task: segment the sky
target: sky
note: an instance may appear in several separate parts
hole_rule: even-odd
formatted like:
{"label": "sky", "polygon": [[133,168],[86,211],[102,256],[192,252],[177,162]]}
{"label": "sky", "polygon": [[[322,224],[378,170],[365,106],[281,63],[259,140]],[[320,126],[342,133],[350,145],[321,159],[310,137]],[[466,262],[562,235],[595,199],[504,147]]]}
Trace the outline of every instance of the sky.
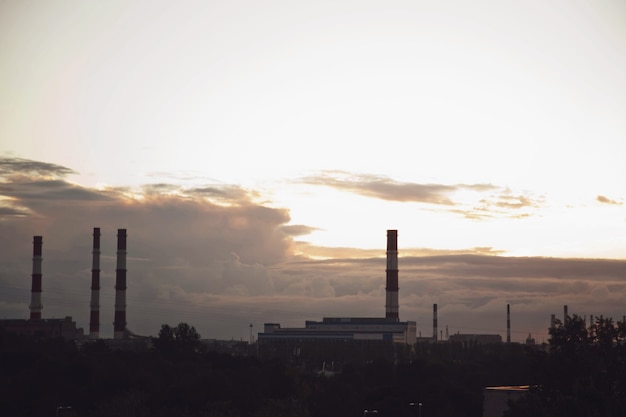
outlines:
{"label": "sky", "polygon": [[137,334],[156,335],[163,323],[188,322],[205,338],[249,339],[250,323],[256,333],[268,321],[301,328],[305,321],[335,316],[375,317],[384,315],[386,229],[398,229],[400,320],[414,320],[424,336],[432,334],[432,303],[438,303],[440,329],[455,333],[506,333],[506,304],[511,304],[513,341],[524,341],[530,332],[539,341],[546,340],[551,313],[560,317],[565,303],[571,313],[622,318],[626,311],[626,4],[622,1],[341,1],[114,1],[105,2],[0,0],[0,277],[0,318],[28,318],[33,235],[43,235],[43,317],[72,316],[79,326],[88,329],[93,227],[102,229],[101,335],[112,338],[116,229],[128,229],[128,327]]}

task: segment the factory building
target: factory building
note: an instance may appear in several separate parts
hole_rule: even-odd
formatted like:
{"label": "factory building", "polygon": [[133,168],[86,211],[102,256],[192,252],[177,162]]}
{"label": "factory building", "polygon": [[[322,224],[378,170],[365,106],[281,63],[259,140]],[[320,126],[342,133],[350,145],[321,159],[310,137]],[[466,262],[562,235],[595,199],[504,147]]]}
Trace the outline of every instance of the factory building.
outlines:
{"label": "factory building", "polygon": [[391,321],[386,318],[323,318],[323,321],[305,321],[305,328],[281,328],[280,324],[268,323],[264,324],[264,332],[259,334],[259,340],[265,342],[276,342],[297,340],[302,342],[320,340],[349,341],[372,341],[391,342],[411,345],[415,343],[416,337],[416,323],[411,321],[407,322]]}
{"label": "factory building", "polygon": [[[282,328],[278,323],[265,323],[263,332],[258,334],[258,345],[261,353],[293,352],[297,354],[314,345],[320,348],[342,345],[349,346],[354,349],[356,343],[360,349],[365,345],[378,345],[384,350],[384,346],[399,346],[412,348],[416,342],[416,321],[399,321],[397,230],[387,230],[386,299],[384,317],[335,317],[325,318],[321,321],[306,321],[304,328]],[[375,349],[379,354],[382,349]]]}

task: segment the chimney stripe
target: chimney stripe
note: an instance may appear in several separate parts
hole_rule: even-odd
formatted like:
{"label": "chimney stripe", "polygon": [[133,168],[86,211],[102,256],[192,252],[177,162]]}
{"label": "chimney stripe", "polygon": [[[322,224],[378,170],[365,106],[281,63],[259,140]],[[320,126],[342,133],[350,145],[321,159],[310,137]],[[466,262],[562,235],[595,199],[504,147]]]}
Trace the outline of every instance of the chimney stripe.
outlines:
{"label": "chimney stripe", "polygon": [[123,339],[126,335],[126,252],[126,229],[118,229],[117,242],[117,258],[116,281],[115,290],[116,288],[115,303],[114,326],[114,339]]}
{"label": "chimney stripe", "polygon": [[398,262],[397,239],[397,230],[387,230],[387,250],[386,254],[387,258],[386,279],[386,318],[396,321],[399,321],[399,306],[398,293],[399,289],[398,284]]}
{"label": "chimney stripe", "polygon": [[43,307],[41,303],[42,283],[42,236],[34,236],[33,245],[32,273],[31,278],[31,303],[29,307],[30,309],[30,319],[41,319],[41,312]]}
{"label": "chimney stripe", "polygon": [[90,314],[90,339],[99,339],[99,308],[100,272],[100,228],[93,228],[92,270]]}
{"label": "chimney stripe", "polygon": [[438,323],[437,308],[437,304],[433,304],[433,338],[435,342],[438,340]]}

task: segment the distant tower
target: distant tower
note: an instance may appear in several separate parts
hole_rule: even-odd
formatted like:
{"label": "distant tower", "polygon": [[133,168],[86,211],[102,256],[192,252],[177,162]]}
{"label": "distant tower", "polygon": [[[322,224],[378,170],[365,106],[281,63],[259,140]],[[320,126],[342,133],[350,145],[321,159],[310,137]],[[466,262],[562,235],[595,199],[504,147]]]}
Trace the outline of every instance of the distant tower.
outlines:
{"label": "distant tower", "polygon": [[115,304],[114,327],[114,339],[123,339],[126,335],[126,250],[126,229],[118,229],[117,240],[117,257],[116,280],[115,291],[116,289]]}
{"label": "distant tower", "polygon": [[433,304],[433,341],[437,342],[438,338],[438,325],[437,308],[437,304]]}
{"label": "distant tower", "polygon": [[511,332],[510,313],[510,306],[511,305],[507,304],[507,343],[511,343]]}
{"label": "distant tower", "polygon": [[556,316],[555,314],[551,314],[550,327],[550,329],[554,330],[556,327]]}
{"label": "distant tower", "polygon": [[30,320],[36,320],[41,319],[41,312],[43,307],[41,303],[42,283],[42,236],[34,236],[33,247],[32,272],[31,300],[30,309]]}
{"label": "distant tower", "polygon": [[100,228],[94,228],[93,231],[92,271],[91,292],[89,337],[92,339],[99,339],[99,301],[100,279]]}
{"label": "distant tower", "polygon": [[398,261],[397,238],[397,230],[387,230],[387,247],[386,290],[386,318],[395,321],[399,321],[398,286]]}
{"label": "distant tower", "polygon": [[563,307],[563,316],[564,314],[563,324],[565,324],[567,323],[569,319],[568,312],[568,307],[569,306],[565,305]]}

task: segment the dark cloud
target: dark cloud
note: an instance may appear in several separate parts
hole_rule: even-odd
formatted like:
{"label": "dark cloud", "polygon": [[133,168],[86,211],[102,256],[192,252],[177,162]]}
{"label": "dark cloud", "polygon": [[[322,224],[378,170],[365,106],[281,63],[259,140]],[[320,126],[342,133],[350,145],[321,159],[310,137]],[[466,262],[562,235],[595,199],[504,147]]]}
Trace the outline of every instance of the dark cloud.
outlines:
{"label": "dark cloud", "polygon": [[325,171],[321,175],[302,178],[301,181],[307,184],[328,186],[336,189],[343,190],[366,196],[390,201],[411,202],[417,202],[441,205],[452,206],[456,204],[448,195],[462,189],[481,191],[491,190],[497,188],[488,184],[477,184],[471,185],[461,184],[457,185],[423,184],[399,182],[383,176],[347,173],[342,171]]}
{"label": "dark cloud", "polygon": [[221,185],[187,188],[179,185],[166,183],[145,184],[141,188],[143,195],[153,196],[170,195],[175,195],[196,198],[204,198],[214,202],[234,204],[250,203],[259,196],[258,192],[234,185]]}
{"label": "dark cloud", "polygon": [[[323,248],[292,240],[314,230],[306,225],[289,225],[289,211],[253,203],[248,191],[225,188],[228,204],[212,201],[218,193],[211,184],[204,192],[190,192],[162,183],[149,186],[142,198],[129,198],[132,189],[94,190],[56,180],[8,178],[3,183],[6,206],[2,204],[0,229],[0,314],[4,317],[28,317],[33,235],[43,235],[43,317],[73,316],[80,326],[87,328],[89,313],[92,227],[101,227],[101,317],[103,337],[112,335],[117,228],[128,229],[128,327],[137,334],[156,334],[163,323],[190,322],[204,337],[247,338],[250,324],[260,331],[264,322],[278,322],[286,326],[303,326],[305,320],[316,320],[326,316],[383,316],[385,300],[385,230],[381,230],[381,249]],[[425,248],[400,248],[400,312],[402,320],[416,320],[420,331],[431,333],[432,303],[438,303],[440,328],[455,332],[505,332],[505,305],[513,305],[514,340],[522,340],[530,331],[540,340],[546,337],[550,314],[560,312],[563,304],[569,304],[571,312],[621,317],[626,299],[626,261],[592,259],[524,258],[503,257],[497,248],[481,247],[458,251],[442,251]],[[63,194],[88,197],[57,198]]]}
{"label": "dark cloud", "polygon": [[17,217],[24,217],[30,214],[30,211],[26,209],[8,206],[6,206],[0,205],[0,219],[6,218]]}
{"label": "dark cloud", "polygon": [[317,228],[304,225],[284,225],[281,230],[287,235],[290,236],[300,236],[307,235],[319,229]]}
{"label": "dark cloud", "polygon": [[182,187],[172,184],[162,183],[156,184],[146,184],[141,187],[142,193],[146,195],[158,195],[163,194],[178,193]]}
{"label": "dark cloud", "polygon": [[22,201],[47,200],[80,201],[90,201],[109,200],[112,198],[105,192],[87,189],[60,179],[54,180],[39,180],[17,179],[10,182],[6,182],[0,183],[0,196],[13,198]]}
{"label": "dark cloud", "polygon": [[4,157],[0,156],[0,176],[4,177],[16,175],[27,176],[33,175],[49,177],[64,177],[68,175],[77,173],[74,170],[55,164],[18,158],[10,157]]}
{"label": "dark cloud", "polygon": [[[448,324],[450,332],[480,332],[505,334],[505,304],[513,305],[513,323],[516,340],[522,340],[531,332],[541,341],[546,339],[550,315],[561,312],[563,304],[568,304],[571,313],[604,315],[619,318],[624,314],[622,306],[626,298],[626,284],[622,281],[626,273],[626,261],[618,260],[486,256],[474,254],[453,254],[433,256],[402,256],[407,250],[402,249],[400,259],[400,309],[402,319],[417,320],[419,329],[430,335],[432,322],[432,304],[437,303],[439,307],[440,330]],[[284,291],[291,291],[291,297],[298,300],[298,305],[322,304],[329,310],[321,310],[315,318],[351,308],[348,315],[373,316],[384,314],[385,259],[380,256],[369,258],[355,258],[312,260],[294,260],[275,266],[272,274],[277,298],[286,297]],[[328,294],[334,294],[334,298],[321,297],[314,302],[308,297],[313,297],[313,288],[327,288]]]}
{"label": "dark cloud", "polygon": [[[274,291],[270,270],[271,266],[284,261],[291,252],[292,239],[281,228],[289,222],[288,210],[253,204],[249,197],[255,193],[227,186],[221,194],[218,187],[211,187],[211,193],[196,190],[190,191],[164,183],[149,185],[142,190],[141,198],[131,198],[133,190],[125,188],[94,190],[57,179],[32,177],[10,176],[3,178],[0,193],[4,198],[0,214],[5,221],[0,222],[0,289],[0,313],[5,317],[26,317],[28,311],[32,246],[32,235],[44,235],[44,303],[47,317],[74,316],[82,327],[86,326],[90,282],[91,238],[93,227],[100,227],[102,232],[102,282],[101,299],[103,323],[112,322],[112,309],[107,310],[105,306],[113,306],[114,296],[116,229],[125,227],[128,231],[129,315],[133,317],[132,330],[149,334],[160,327],[160,323],[190,319],[201,321],[214,332],[213,318],[233,315],[228,298],[273,295]],[[229,205],[217,204],[212,200],[227,200]],[[103,333],[110,326],[104,323]],[[222,337],[229,337],[225,328]],[[222,198],[207,198],[209,194]]]}
{"label": "dark cloud", "polygon": [[192,195],[230,202],[235,201],[239,202],[244,201],[252,201],[253,198],[257,198],[259,195],[256,191],[243,188],[238,186],[228,185],[223,185],[219,186],[211,186],[194,188],[186,190],[187,194]]}
{"label": "dark cloud", "polygon": [[[292,238],[280,229],[290,220],[287,210],[252,204],[245,198],[237,204],[233,201],[227,206],[212,203],[205,198],[156,193],[157,189],[172,190],[164,184],[154,188],[140,199],[127,198],[125,193],[112,192],[106,200],[82,199],[64,200],[46,193],[37,196],[18,187],[31,183],[11,183],[13,203],[29,209],[18,211],[10,207],[3,210],[4,218],[21,213],[25,214],[17,220],[0,222],[0,266],[0,313],[5,317],[27,317],[29,297],[32,235],[44,236],[44,303],[47,317],[74,316],[81,326],[86,327],[90,284],[91,238],[93,227],[100,227],[102,232],[102,323],[112,322],[112,309],[114,296],[116,229],[125,227],[128,232],[128,301],[129,327],[134,331],[151,335],[164,322],[194,321],[211,333],[221,331],[212,325],[214,319],[226,315],[232,318],[242,315],[242,311],[228,312],[233,308],[226,300],[232,298],[272,296],[275,292],[270,271],[272,266],[285,260],[291,253]],[[226,325],[220,336],[230,338],[228,331]],[[103,324],[103,334],[107,331],[108,324]],[[84,188],[85,193],[99,193]]]}
{"label": "dark cloud", "polygon": [[622,203],[615,200],[610,199],[605,196],[601,195],[598,195],[596,198],[597,201],[604,204],[617,205],[622,205]]}
{"label": "dark cloud", "polygon": [[[543,202],[543,198],[535,196],[529,193],[518,193],[514,194],[511,190],[490,184],[455,184],[451,185],[437,184],[424,184],[400,182],[381,176],[361,174],[354,174],[341,171],[324,171],[319,175],[302,178],[301,182],[308,184],[326,186],[368,197],[391,201],[425,203],[445,207],[448,212],[460,215],[473,220],[483,220],[496,217],[523,218],[533,215],[535,211]],[[489,193],[483,197],[479,197],[475,204],[466,204],[467,196],[462,201],[455,199],[455,194],[468,191],[473,192],[478,196]]]}
{"label": "dark cloud", "polygon": [[24,218],[40,215],[45,212],[47,204],[63,204],[81,202],[112,201],[113,197],[110,191],[102,191],[89,189],[66,181],[63,177],[76,172],[68,168],[58,165],[49,163],[9,157],[0,157],[0,215],[0,219],[4,219],[17,217]]}

